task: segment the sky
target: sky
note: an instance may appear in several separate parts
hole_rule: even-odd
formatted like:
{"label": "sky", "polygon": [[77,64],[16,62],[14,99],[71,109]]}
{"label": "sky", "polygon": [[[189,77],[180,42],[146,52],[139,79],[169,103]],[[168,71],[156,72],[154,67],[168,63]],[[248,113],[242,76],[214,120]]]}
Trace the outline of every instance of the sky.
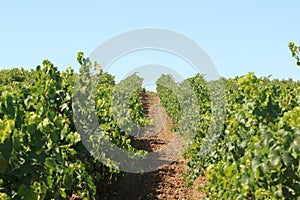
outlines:
{"label": "sky", "polygon": [[[28,69],[33,69],[45,59],[49,60],[63,71],[68,65],[78,70],[77,52],[82,51],[87,57],[100,45],[112,37],[122,33],[136,29],[153,27],[175,31],[190,38],[203,48],[215,65],[220,76],[227,77],[241,76],[252,70],[258,76],[268,76],[272,74],[272,78],[300,80],[300,70],[295,63],[288,48],[288,41],[294,41],[300,46],[300,36],[299,15],[300,1],[296,0],[281,1],[277,0],[228,1],[176,0],[150,1],[144,0],[76,1],[36,1],[29,0],[25,1],[1,1],[0,13],[1,34],[0,41],[0,69],[7,69],[15,67],[22,67]],[[119,78],[125,75],[134,67],[154,63],[168,66],[184,76],[188,76],[195,73],[189,64],[177,57],[166,52],[149,51],[137,52],[123,56],[112,64],[110,70]]]}

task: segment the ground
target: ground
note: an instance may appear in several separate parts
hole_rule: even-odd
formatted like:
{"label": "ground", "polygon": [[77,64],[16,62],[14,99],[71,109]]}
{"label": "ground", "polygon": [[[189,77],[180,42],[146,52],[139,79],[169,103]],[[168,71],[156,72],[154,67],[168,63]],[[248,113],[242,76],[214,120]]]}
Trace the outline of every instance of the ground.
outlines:
{"label": "ground", "polygon": [[[105,186],[100,193],[100,199],[107,200],[155,200],[153,199],[161,200],[170,199],[189,200],[195,200],[205,196],[204,193],[197,191],[196,187],[205,184],[205,177],[199,177],[195,182],[194,186],[188,187],[185,186],[186,181],[183,179],[183,175],[187,169],[186,163],[187,161],[182,156],[177,156],[177,159],[169,165],[161,166],[158,170],[151,172],[140,174],[134,173],[130,173],[123,177],[118,178],[116,181],[112,181]],[[169,131],[172,126],[172,121],[170,118],[159,105],[159,97],[153,92],[147,92],[142,94],[144,109],[146,116],[150,117],[154,122],[153,126],[142,132],[138,139],[133,140],[133,146],[139,149],[143,149],[151,152],[155,152],[167,145],[177,136],[175,132]],[[172,158],[174,152],[167,153],[165,154],[171,158]],[[180,148],[175,148],[179,144],[175,142],[174,150]]]}

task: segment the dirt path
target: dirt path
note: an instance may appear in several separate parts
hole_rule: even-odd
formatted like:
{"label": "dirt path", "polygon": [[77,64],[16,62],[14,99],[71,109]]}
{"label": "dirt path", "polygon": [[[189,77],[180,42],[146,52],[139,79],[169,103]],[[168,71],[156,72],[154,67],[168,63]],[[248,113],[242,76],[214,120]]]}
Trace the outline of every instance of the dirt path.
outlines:
{"label": "dirt path", "polygon": [[[186,161],[180,156],[176,161],[169,165],[164,166],[157,170],[152,172],[141,174],[137,174],[133,173],[112,182],[105,190],[101,198],[105,200],[152,200],[156,199],[161,200],[177,199],[184,200],[190,200],[199,199],[204,196],[204,194],[196,190],[195,186],[189,188],[185,187],[185,181],[182,177],[187,168]],[[170,143],[171,140],[176,137],[176,133],[170,131],[170,127],[172,127],[172,121],[159,106],[159,97],[156,96],[156,93],[148,92],[142,95],[144,106],[145,114],[152,119],[154,122],[153,126],[144,131],[137,140],[133,141],[133,146],[139,149],[143,149],[152,152],[157,151]],[[197,180],[195,185],[199,185],[205,183],[204,177],[201,177]]]}

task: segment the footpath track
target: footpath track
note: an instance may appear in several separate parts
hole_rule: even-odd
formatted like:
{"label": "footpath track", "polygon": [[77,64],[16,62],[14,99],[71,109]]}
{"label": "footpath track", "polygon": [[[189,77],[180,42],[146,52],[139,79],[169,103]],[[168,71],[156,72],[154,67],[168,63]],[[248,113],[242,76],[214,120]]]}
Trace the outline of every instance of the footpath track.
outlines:
{"label": "footpath track", "polygon": [[[205,177],[199,177],[194,184],[195,186],[187,187],[185,185],[185,181],[182,177],[187,169],[186,162],[188,161],[180,156],[177,160],[168,165],[162,166],[156,171],[140,174],[134,173],[130,173],[123,177],[118,178],[116,181],[113,181],[105,186],[99,195],[100,195],[103,200],[163,200],[177,199],[182,200],[197,200],[206,195],[196,190],[196,186],[205,184]],[[169,131],[172,126],[172,121],[170,118],[159,105],[160,99],[154,92],[148,92],[141,94],[143,101],[145,115],[153,120],[153,126],[142,132],[138,139],[133,140],[133,146],[139,149],[145,150],[149,152],[153,152],[157,151],[170,143],[170,141],[176,137],[176,132]]]}

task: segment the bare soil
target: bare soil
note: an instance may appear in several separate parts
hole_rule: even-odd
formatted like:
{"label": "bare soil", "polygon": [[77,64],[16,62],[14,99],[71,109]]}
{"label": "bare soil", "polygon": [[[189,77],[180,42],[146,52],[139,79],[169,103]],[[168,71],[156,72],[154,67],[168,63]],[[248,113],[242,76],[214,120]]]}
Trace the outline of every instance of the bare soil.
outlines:
{"label": "bare soil", "polygon": [[[105,186],[99,195],[100,199],[107,200],[163,200],[167,199],[194,200],[206,197],[204,193],[197,191],[196,187],[205,184],[205,177],[199,177],[195,182],[194,186],[188,187],[185,186],[186,181],[182,178],[187,169],[186,165],[187,161],[175,152],[179,149],[180,141],[174,143],[172,150],[164,155],[171,160],[174,159],[174,153],[177,159],[170,164],[162,166],[155,171],[140,174],[134,173],[130,173],[123,177],[119,177],[116,181],[112,181]],[[172,120],[170,118],[159,105],[159,97],[153,92],[147,92],[141,94],[143,101],[145,114],[153,120],[153,124],[141,133],[138,138],[134,139],[132,145],[137,148],[145,150],[149,152],[154,152],[158,151],[167,145],[177,137],[176,133],[169,130],[173,124]]]}

